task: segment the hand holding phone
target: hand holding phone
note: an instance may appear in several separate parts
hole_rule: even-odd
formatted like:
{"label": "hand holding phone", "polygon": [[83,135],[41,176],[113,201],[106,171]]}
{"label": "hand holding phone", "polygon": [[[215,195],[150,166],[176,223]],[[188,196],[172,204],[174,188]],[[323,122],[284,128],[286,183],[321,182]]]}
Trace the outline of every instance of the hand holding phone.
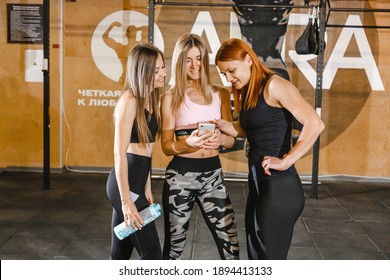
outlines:
{"label": "hand holding phone", "polygon": [[211,123],[199,123],[198,126],[198,136],[201,136],[209,132],[214,132],[215,130],[215,124]]}

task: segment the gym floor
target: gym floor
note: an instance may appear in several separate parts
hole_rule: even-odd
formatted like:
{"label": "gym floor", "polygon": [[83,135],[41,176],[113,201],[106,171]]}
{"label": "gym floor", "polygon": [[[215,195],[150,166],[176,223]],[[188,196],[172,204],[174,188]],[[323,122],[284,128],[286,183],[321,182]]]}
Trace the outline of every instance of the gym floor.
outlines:
{"label": "gym floor", "polygon": [[[105,184],[108,173],[83,173],[67,172],[51,174],[50,190],[43,190],[43,174],[35,172],[0,172],[0,260],[108,260],[110,251],[110,225],[112,209],[106,195]],[[305,209],[296,224],[288,259],[295,260],[390,260],[390,181],[382,180],[377,181],[338,176],[322,179],[318,189],[318,199],[310,198],[311,185],[304,185],[306,200]],[[196,206],[192,215],[187,245],[182,259],[191,260],[219,259],[212,237]],[[244,214],[247,191],[246,182],[226,181],[227,186],[236,213],[240,244],[240,259],[247,259],[244,225]],[[152,183],[155,200],[160,203],[163,183],[163,179],[153,179]],[[161,244],[164,236],[163,220],[160,216],[156,221]],[[139,258],[135,250],[131,259]]]}

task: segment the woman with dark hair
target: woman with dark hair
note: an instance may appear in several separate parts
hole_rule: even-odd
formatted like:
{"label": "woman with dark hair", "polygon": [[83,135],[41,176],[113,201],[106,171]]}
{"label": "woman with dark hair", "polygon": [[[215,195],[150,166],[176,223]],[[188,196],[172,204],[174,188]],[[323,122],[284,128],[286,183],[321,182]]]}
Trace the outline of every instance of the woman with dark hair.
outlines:
{"label": "woman with dark hair", "polygon": [[[225,120],[216,120],[217,127],[224,133],[237,137],[247,137],[249,144],[248,162],[249,172],[248,176],[249,192],[246,208],[245,221],[249,259],[286,259],[290,245],[294,226],[303,209],[305,200],[302,185],[294,165],[298,160],[308,152],[324,128],[324,124],[313,108],[301,95],[296,87],[290,82],[274,73],[269,69],[261,64],[256,54],[248,44],[238,39],[230,39],[222,44],[216,55],[216,63],[220,71],[232,85],[236,113],[239,112],[239,120],[233,123]],[[291,133],[293,116],[304,126],[295,146],[291,148]]]}
{"label": "woman with dark hair", "polygon": [[[117,103],[114,113],[115,124],[114,143],[114,168],[109,175],[107,182],[107,193],[113,207],[111,259],[130,259],[134,247],[138,252],[140,259],[162,259],[161,248],[157,232],[154,222],[144,226],[144,222],[139,212],[153,203],[150,174],[151,168],[151,157],[154,143],[160,127],[159,100],[164,89],[166,72],[163,53],[155,47],[149,44],[138,44],[133,47],[128,58],[125,82],[122,93]],[[143,230],[137,231],[123,240],[119,240],[114,233],[113,228],[124,221],[127,226]]]}

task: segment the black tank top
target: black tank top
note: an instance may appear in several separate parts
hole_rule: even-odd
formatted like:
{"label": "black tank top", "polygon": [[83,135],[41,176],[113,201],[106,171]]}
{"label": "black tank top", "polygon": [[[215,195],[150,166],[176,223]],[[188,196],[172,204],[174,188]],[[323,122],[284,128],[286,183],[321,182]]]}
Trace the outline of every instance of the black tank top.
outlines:
{"label": "black tank top", "polygon": [[[261,169],[261,162],[264,156],[273,156],[281,158],[291,149],[291,138],[293,115],[286,109],[269,106],[265,101],[263,91],[263,89],[259,96],[258,102],[255,108],[245,111],[247,110],[242,109],[239,116],[240,125],[246,132],[247,139],[249,144],[249,155],[248,155],[250,162],[254,162],[259,164]],[[296,174],[295,166],[291,166],[288,170],[283,171],[271,170],[272,177],[278,177]],[[268,176],[261,172],[260,176]]]}
{"label": "black tank top", "polygon": [[[154,112],[151,115],[146,109],[144,110],[146,119],[147,121],[150,114],[150,120],[148,121],[147,122],[150,133],[151,131],[151,138],[150,136],[147,142],[148,143],[156,142],[155,141],[155,139],[158,127],[157,120],[156,116]],[[131,132],[130,143],[140,143],[139,141],[139,137],[137,129],[137,121],[135,118]]]}

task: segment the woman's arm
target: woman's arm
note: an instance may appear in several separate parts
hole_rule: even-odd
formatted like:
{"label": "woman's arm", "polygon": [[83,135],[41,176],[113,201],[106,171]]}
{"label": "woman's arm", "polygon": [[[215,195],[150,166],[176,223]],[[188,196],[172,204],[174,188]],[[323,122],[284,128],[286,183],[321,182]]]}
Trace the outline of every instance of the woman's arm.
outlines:
{"label": "woman's arm", "polygon": [[[219,92],[221,101],[221,118],[227,121],[231,122],[233,121],[231,109],[231,103],[230,92],[224,88],[222,88],[218,87]],[[224,133],[219,134],[219,139],[220,145],[221,145],[226,148],[232,148],[235,142],[235,137],[232,136]]]}
{"label": "woman's arm", "polygon": [[114,112],[115,122],[114,145],[114,158],[115,172],[117,181],[122,204],[122,209],[126,226],[133,225],[140,228],[143,221],[137,210],[135,205],[130,196],[130,187],[128,181],[128,172],[127,151],[130,139],[131,132],[135,117],[136,107],[136,100],[126,91],[119,100]]}
{"label": "woman's arm", "polygon": [[172,112],[171,107],[171,94],[165,94],[162,99],[161,106],[162,127],[161,140],[162,151],[163,151],[165,155],[169,156],[174,155],[185,153],[190,153],[194,152],[198,150],[198,148],[192,146],[193,144],[187,142],[187,138],[182,137],[182,138],[175,141],[175,137],[174,133],[175,129],[175,118]]}
{"label": "woman's arm", "polygon": [[[217,87],[220,92],[221,104],[221,120],[213,120],[219,130],[225,134],[234,138],[238,137],[245,138],[247,133],[241,128],[239,121],[232,122],[231,104],[230,93],[229,91],[221,87]],[[224,139],[220,139],[222,144]],[[232,146],[235,143],[233,142]]]}
{"label": "woman's arm", "polygon": [[149,204],[153,204],[154,202],[154,200],[151,187],[151,176],[150,172],[149,172],[145,188],[145,195],[147,200]]}
{"label": "woman's arm", "polygon": [[323,122],[314,109],[302,96],[296,87],[290,82],[279,77],[275,77],[270,82],[268,86],[268,96],[271,103],[275,102],[292,113],[292,114],[303,126],[302,130],[295,146],[279,161],[272,157],[265,157],[262,164],[267,173],[270,169],[285,170],[291,166],[309,151],[322,131],[325,127]]}
{"label": "woman's arm", "polygon": [[219,130],[228,135],[235,137],[245,138],[246,136],[246,134],[244,130],[240,125],[239,121],[230,122],[223,119],[218,119],[220,120],[214,120],[214,122]]}

